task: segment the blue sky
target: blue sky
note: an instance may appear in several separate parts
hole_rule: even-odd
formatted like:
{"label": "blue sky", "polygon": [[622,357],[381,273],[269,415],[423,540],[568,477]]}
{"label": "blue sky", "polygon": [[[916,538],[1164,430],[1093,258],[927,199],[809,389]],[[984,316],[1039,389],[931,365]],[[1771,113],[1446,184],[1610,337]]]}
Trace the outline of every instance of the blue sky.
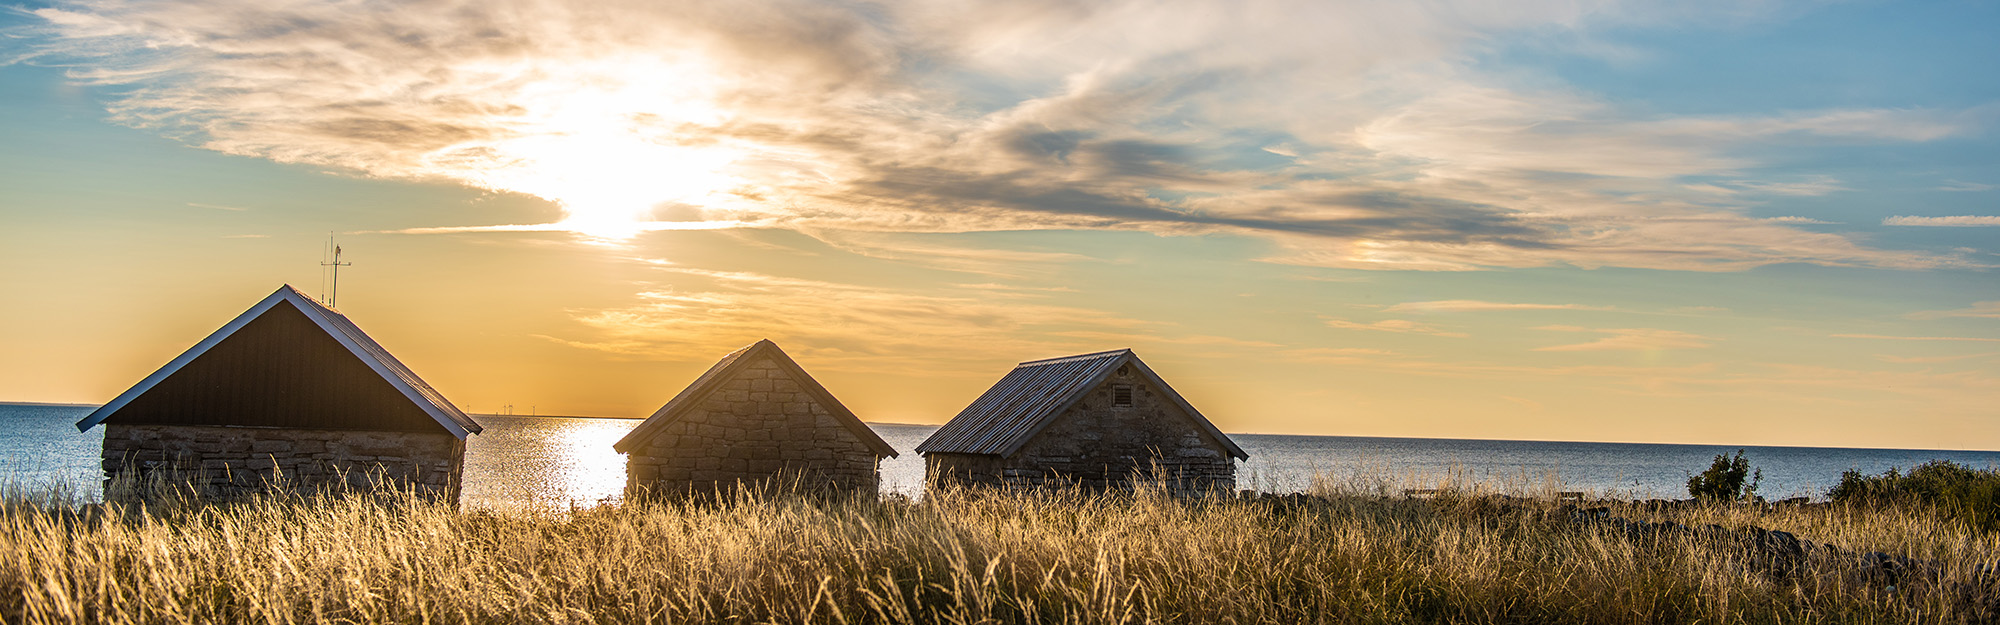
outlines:
{"label": "blue sky", "polygon": [[1997,7],[1979,3],[1087,3],[579,3],[82,2],[20,5],[0,16],[0,286],[22,303],[0,312],[1,340],[27,356],[0,369],[0,398],[102,402],[280,283],[317,286],[321,244],[335,230],[358,265],[343,277],[342,307],[455,400],[476,410],[511,404],[582,414],[644,415],[720,354],[763,337],[779,341],[867,420],[941,423],[1015,361],[1130,345],[1230,431],[1500,438],[2000,448],[2000,279],[2000,141]]}

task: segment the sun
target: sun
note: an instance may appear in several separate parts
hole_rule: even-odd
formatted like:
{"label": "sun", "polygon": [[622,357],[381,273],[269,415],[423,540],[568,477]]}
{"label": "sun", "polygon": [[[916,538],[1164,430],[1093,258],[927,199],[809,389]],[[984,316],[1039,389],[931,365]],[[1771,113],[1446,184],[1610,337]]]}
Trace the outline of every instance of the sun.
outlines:
{"label": "sun", "polygon": [[555,226],[596,239],[623,240],[657,227],[652,211],[665,204],[710,208],[727,199],[724,192],[747,184],[729,169],[747,153],[715,132],[730,116],[714,102],[722,81],[694,60],[628,56],[585,61],[572,60],[546,67],[513,68],[512,110],[498,135],[452,147],[460,177],[484,188],[530,194],[556,203],[565,215]]}
{"label": "sun", "polygon": [[654,208],[669,203],[709,206],[714,195],[741,182],[721,171],[739,158],[732,150],[658,143],[629,133],[584,131],[528,138],[506,145],[518,164],[503,171],[509,190],[532,194],[556,202],[566,214],[559,225],[572,231],[599,238],[626,239],[644,230]]}

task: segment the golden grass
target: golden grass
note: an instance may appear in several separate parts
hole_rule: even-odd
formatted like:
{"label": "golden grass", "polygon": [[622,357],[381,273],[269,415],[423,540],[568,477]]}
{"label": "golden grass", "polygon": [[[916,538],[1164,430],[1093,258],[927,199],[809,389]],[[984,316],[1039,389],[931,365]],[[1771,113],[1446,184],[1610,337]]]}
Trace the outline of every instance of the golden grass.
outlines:
{"label": "golden grass", "polygon": [[269,496],[221,505],[171,499],[147,505],[87,505],[66,497],[10,496],[0,511],[0,621],[186,623],[640,623],[644,622],[839,623],[1649,623],[1978,622],[1995,617],[1970,607],[2000,591],[1967,571],[2000,551],[1993,536],[1974,536],[1924,512],[1814,508],[1705,507],[1664,513],[1616,504],[1619,516],[1783,530],[1855,551],[1882,551],[1937,561],[1943,578],[1888,591],[1850,559],[1816,561],[1802,574],[1772,575],[1741,544],[1684,534],[1637,541],[1602,523],[1581,523],[1554,501],[1449,493],[1431,501],[1386,498],[1323,486],[1325,498],[1290,504],[1232,499],[1178,500],[1151,491],[1121,496],[937,493],[923,500],[845,501],[747,494],[716,504],[637,504],[559,513],[461,511],[413,496]]}

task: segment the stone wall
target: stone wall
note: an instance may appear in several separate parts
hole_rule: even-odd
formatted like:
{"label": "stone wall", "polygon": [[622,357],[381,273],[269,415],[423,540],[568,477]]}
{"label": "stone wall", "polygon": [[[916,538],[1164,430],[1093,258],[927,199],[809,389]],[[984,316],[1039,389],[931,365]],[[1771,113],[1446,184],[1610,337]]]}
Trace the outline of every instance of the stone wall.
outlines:
{"label": "stone wall", "polygon": [[391,480],[455,502],[459,495],[465,443],[449,433],[424,433],[288,429],[284,428],[105,424],[102,466],[108,478],[131,470],[141,476],[170,472],[182,479],[198,479],[210,495],[227,496],[264,488],[276,477],[297,488],[331,486],[373,488],[381,480]]}
{"label": "stone wall", "polygon": [[[1116,375],[1089,393],[1009,458],[983,455],[931,453],[926,455],[926,476],[930,482],[1025,487],[1048,485],[1073,485],[1095,490],[1130,488],[1133,479],[1157,479],[1173,490],[1191,494],[1213,490],[1233,491],[1235,464],[1223,445],[1196,425],[1195,421],[1162,391],[1147,383],[1144,377],[1129,370],[1123,375]],[[1133,387],[1130,407],[1114,407],[1113,387],[1122,384]]]}
{"label": "stone wall", "polygon": [[762,483],[774,477],[800,480],[802,486],[872,494],[878,487],[878,458],[870,447],[831,414],[787,372],[766,357],[748,365],[696,403],[628,457],[628,491],[634,493],[700,493],[729,488],[738,483]]}

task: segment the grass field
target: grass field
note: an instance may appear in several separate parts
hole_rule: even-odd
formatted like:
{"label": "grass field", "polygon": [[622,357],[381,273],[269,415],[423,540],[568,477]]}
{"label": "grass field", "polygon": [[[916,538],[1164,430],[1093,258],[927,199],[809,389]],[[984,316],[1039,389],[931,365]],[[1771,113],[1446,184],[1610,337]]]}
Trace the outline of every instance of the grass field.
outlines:
{"label": "grass field", "polygon": [[740,495],[722,503],[626,505],[557,513],[463,511],[410,497],[271,496],[223,505],[167,499],[143,506],[81,504],[58,493],[10,494],[0,515],[0,619],[6,622],[283,623],[429,622],[512,623],[772,622],[789,623],[1812,623],[1991,622],[2000,586],[1974,569],[2000,552],[2000,543],[1923,510],[1810,507],[1707,506],[1649,512],[1634,504],[1611,504],[1603,516],[1781,530],[1854,552],[1878,551],[1925,560],[1936,570],[1889,583],[1853,557],[1825,554],[1786,569],[1736,542],[1685,532],[1638,538],[1551,500],[1496,496],[1478,483],[1423,501],[1378,495],[1385,481],[1324,481],[1313,498],[1179,500],[1153,493],[1117,496],[935,494],[922,501],[824,501],[788,495]]}

